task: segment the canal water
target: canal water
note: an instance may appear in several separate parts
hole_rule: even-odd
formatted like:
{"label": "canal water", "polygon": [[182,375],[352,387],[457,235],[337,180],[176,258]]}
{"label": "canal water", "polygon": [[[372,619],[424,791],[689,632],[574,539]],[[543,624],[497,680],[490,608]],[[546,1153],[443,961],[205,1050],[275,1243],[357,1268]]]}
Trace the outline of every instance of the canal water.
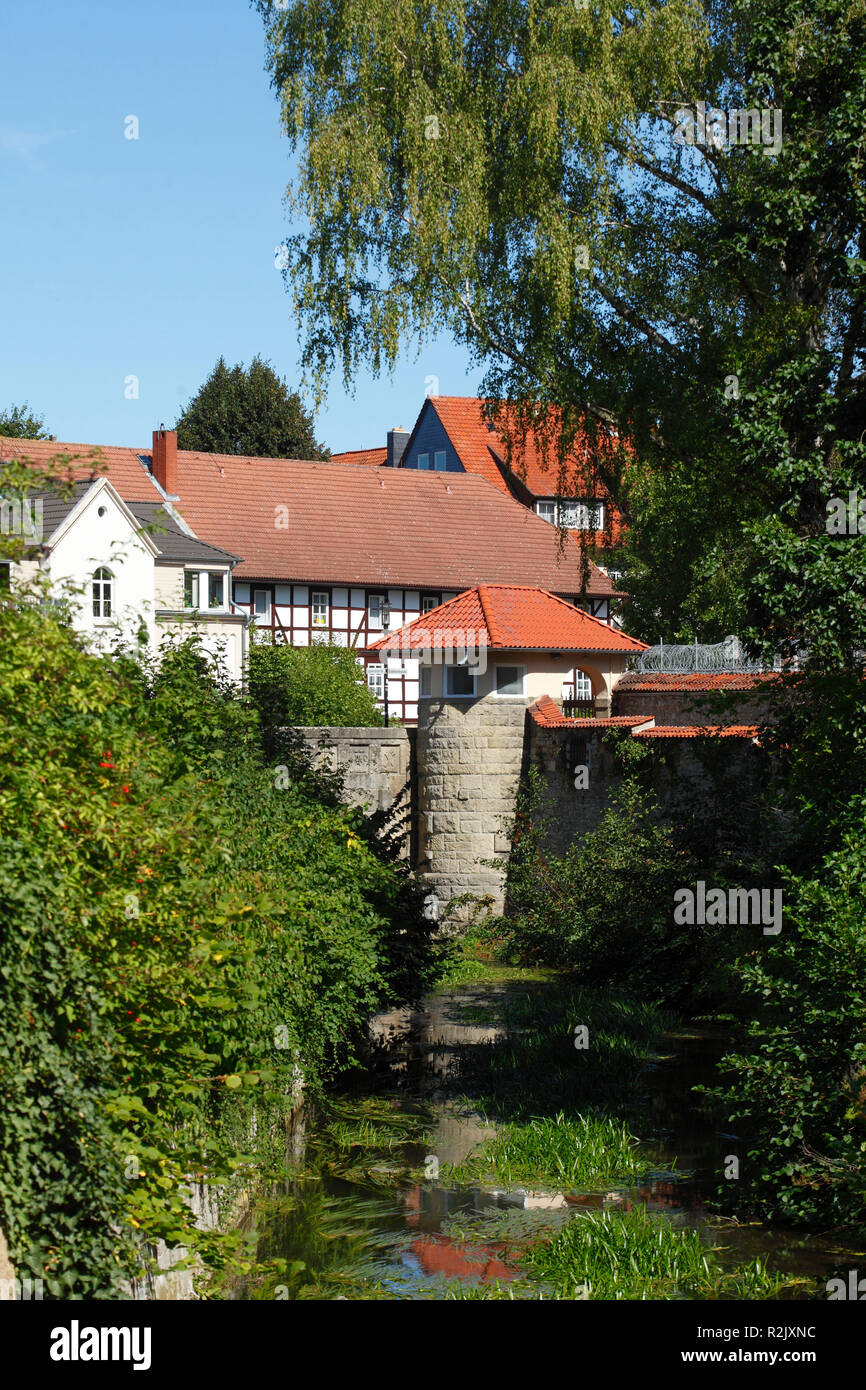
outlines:
{"label": "canal water", "polygon": [[[673,1223],[694,1228],[730,1268],[758,1255],[770,1270],[825,1281],[841,1264],[839,1242],[760,1224],[737,1225],[709,1209],[724,1167],[742,1154],[739,1137],[726,1132],[709,1105],[691,1088],[709,1080],[726,1041],[719,1031],[672,1028],[661,1032],[636,1066],[627,1101],[610,1080],[616,1118],[625,1121],[647,1154],[647,1175],[638,1186],[618,1182],[597,1190],[551,1186],[504,1187],[451,1175],[510,1119],[576,1112],[570,1084],[576,1065],[561,980],[536,973],[533,978],[487,980],[433,993],[416,1009],[379,1015],[372,1021],[369,1056],[357,1082],[319,1108],[309,1104],[296,1116],[290,1143],[299,1173],[257,1201],[247,1220],[255,1226],[260,1259],[280,1261],[275,1279],[236,1290],[236,1297],[444,1299],[458,1286],[508,1285],[512,1297],[537,1298],[545,1291],[527,1281],[513,1261],[515,1246],[543,1237],[591,1210],[643,1208]],[[628,1040],[615,1039],[624,1049],[620,1069],[629,1067]],[[562,1047],[551,1051],[551,1035],[560,1036]],[[598,1079],[598,1095],[605,1096],[604,1076]]]}

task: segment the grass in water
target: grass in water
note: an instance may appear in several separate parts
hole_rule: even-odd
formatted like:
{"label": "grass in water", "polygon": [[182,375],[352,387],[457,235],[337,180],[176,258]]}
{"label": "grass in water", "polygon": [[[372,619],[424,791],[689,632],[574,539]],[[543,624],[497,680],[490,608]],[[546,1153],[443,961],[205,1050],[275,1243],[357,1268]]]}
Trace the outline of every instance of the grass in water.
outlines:
{"label": "grass in water", "polygon": [[[629,1212],[602,1211],[575,1216],[554,1233],[539,1231],[529,1247],[513,1250],[509,1256],[535,1289],[533,1297],[557,1300],[592,1299],[609,1300],[709,1300],[732,1299],[755,1300],[816,1296],[814,1281],[770,1272],[759,1258],[729,1270],[722,1264],[717,1249],[706,1245],[695,1230],[673,1226],[664,1216],[652,1216],[642,1208]],[[505,1284],[490,1285],[465,1291],[453,1286],[447,1293],[450,1299],[508,1299],[527,1296],[525,1284],[516,1289]],[[483,1220],[473,1230],[477,1239],[484,1228]]]}
{"label": "grass in water", "polygon": [[483,1145],[462,1164],[443,1171],[446,1179],[463,1185],[492,1177],[500,1187],[531,1184],[553,1185],[568,1191],[606,1186],[615,1181],[632,1181],[646,1176],[651,1170],[648,1157],[626,1125],[609,1118],[586,1115],[567,1117],[561,1112],[554,1117],[534,1118],[527,1126],[510,1125]]}

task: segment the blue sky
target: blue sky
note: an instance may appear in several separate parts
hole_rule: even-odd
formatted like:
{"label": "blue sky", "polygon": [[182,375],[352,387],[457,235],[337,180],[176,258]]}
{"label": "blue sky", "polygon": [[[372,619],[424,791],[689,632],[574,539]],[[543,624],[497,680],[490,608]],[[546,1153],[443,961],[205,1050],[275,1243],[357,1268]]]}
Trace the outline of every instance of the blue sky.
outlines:
{"label": "blue sky", "polygon": [[[3,279],[0,408],[27,400],[60,440],[144,446],[160,422],[171,424],[222,353],[231,364],[261,353],[294,387],[300,383],[298,330],[273,252],[289,228],[282,198],[291,173],[291,152],[278,127],[278,107],[264,68],[264,36],[260,17],[242,0],[121,4],[30,1],[6,8],[0,23],[4,68],[0,106],[0,262]],[[335,377],[317,419],[317,436],[334,450],[382,444],[388,427],[413,424],[423,401],[427,375],[437,375],[441,394],[474,394],[481,375],[461,348],[443,338],[425,347],[417,360],[410,342],[392,380],[361,375],[351,397]],[[125,119],[138,117],[139,140],[124,138]],[[127,398],[130,376],[138,377],[138,399]]]}

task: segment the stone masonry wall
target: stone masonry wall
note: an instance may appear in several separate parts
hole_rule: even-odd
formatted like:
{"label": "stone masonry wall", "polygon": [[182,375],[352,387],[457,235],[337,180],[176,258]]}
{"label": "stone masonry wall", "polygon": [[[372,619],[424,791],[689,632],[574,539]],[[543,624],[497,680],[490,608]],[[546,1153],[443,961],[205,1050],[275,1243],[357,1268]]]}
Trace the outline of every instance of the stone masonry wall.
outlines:
{"label": "stone masonry wall", "polygon": [[415,809],[416,790],[415,757],[416,728],[395,727],[325,727],[296,729],[312,754],[315,765],[327,767],[342,774],[345,799],[351,806],[366,807],[368,813],[393,812],[393,822],[399,823],[405,854],[409,855],[416,816]]}
{"label": "stone masonry wall", "polygon": [[[441,911],[451,898],[466,893],[491,897],[494,912],[503,907],[504,873],[510,846],[504,829],[514,814],[516,793],[523,763],[527,697],[504,698],[492,696],[476,700],[422,699],[419,708],[418,744],[418,876],[438,898]],[[503,870],[482,864],[480,860],[499,860]]]}
{"label": "stone masonry wall", "polygon": [[612,711],[614,715],[645,715],[653,717],[657,726],[684,725],[700,725],[724,723],[760,724],[769,716],[769,709],[766,701],[750,693],[741,693],[733,704],[720,715],[711,695],[706,693],[697,694],[681,690],[642,690],[637,686],[620,686],[614,689]]}
{"label": "stone masonry wall", "polygon": [[[644,775],[658,801],[660,820],[675,816],[726,826],[726,846],[732,851],[754,851],[762,834],[768,830],[763,795],[773,770],[766,754],[746,738],[655,738],[637,735],[637,740],[653,755]],[[623,777],[614,752],[602,742],[606,731],[540,727],[527,719],[528,765],[538,767],[545,779],[545,813],[548,823],[547,845],[560,855],[574,839],[596,829]],[[588,786],[575,786],[575,766],[588,766]]]}

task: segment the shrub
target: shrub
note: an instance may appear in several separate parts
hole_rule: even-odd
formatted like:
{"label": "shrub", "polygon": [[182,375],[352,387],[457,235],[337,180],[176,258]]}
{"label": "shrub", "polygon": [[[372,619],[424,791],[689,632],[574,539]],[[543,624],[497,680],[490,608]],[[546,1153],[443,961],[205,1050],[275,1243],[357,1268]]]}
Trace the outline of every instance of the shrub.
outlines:
{"label": "shrub", "polygon": [[308,779],[280,778],[261,756],[256,718],[227,688],[216,685],[195,642],[168,653],[158,674],[133,657],[92,656],[52,610],[7,599],[0,607],[0,921],[0,1078],[0,1218],[15,1266],[65,1297],[117,1296],[121,1279],[139,1266],[140,1234],[198,1248],[217,1266],[228,1242],[196,1231],[180,1193],[191,1177],[224,1181],[238,1162],[237,1117],[285,1104],[300,1072],[312,1090],[349,1061],[364,1018],[422,975],[429,925],[421,918],[419,898],[400,873],[381,858],[359,814],[315,799]]}
{"label": "shrub", "polygon": [[264,730],[271,739],[278,728],[291,726],[377,726],[383,723],[374,696],[367,686],[353,650],[321,643],[304,648],[262,643],[253,646],[250,655],[248,683],[250,698],[259,712]]}

